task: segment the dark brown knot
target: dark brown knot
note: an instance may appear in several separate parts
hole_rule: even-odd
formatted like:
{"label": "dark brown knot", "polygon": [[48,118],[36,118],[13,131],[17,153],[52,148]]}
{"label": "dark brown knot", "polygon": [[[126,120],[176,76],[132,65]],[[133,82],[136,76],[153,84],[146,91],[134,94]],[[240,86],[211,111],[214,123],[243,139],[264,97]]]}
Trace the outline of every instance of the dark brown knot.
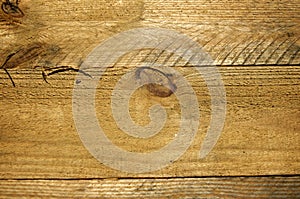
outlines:
{"label": "dark brown knot", "polygon": [[11,0],[6,0],[6,1],[2,3],[1,8],[4,13],[9,15],[13,17],[19,18],[24,16],[24,14],[22,10],[18,7],[19,1],[20,0],[16,0],[16,3],[13,3],[9,1]]}
{"label": "dark brown knot", "polygon": [[[154,82],[152,81],[155,80],[159,79],[161,81],[157,81],[157,83],[151,83],[146,84],[146,86],[147,90],[156,96],[163,97],[168,97],[173,94],[176,90],[177,88],[175,84],[173,82],[171,78],[174,75],[170,74],[167,74],[155,68],[147,67],[139,67],[136,71],[135,73],[136,79],[142,79],[141,74],[143,71],[147,70],[151,71],[150,73],[146,74],[147,78],[153,80],[150,82]],[[162,77],[164,78],[159,78]]]}

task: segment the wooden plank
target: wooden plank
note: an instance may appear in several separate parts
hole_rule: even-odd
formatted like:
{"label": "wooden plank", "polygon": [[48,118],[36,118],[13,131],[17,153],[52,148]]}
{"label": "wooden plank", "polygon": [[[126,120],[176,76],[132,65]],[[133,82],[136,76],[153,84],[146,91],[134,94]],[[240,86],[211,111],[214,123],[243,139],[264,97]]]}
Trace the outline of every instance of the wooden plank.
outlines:
{"label": "wooden plank", "polygon": [[26,198],[32,197],[53,198],[129,198],[205,198],[292,198],[300,198],[300,180],[299,176],[295,177],[289,177],[244,177],[230,178],[226,177],[216,178],[182,178],[160,179],[132,179],[80,180],[0,180],[0,188],[1,198],[15,198],[19,197]]}
{"label": "wooden plank", "polygon": [[[229,1],[225,0],[217,1],[186,1],[182,0],[176,1],[169,0],[167,1],[147,1],[145,4],[145,11],[143,16],[145,25],[174,29],[184,33],[198,41],[204,48],[213,57],[217,64],[240,65],[273,64],[299,64],[299,24],[300,20],[299,16],[299,0],[291,1],[250,1],[246,0],[240,1]],[[295,50],[292,55],[288,55],[293,48]]]}
{"label": "wooden plank", "polygon": [[[178,31],[194,39],[213,57],[217,64],[225,65],[299,64],[299,36],[300,10],[298,0],[290,1],[262,1],[258,2],[246,1],[239,2],[223,1],[143,1],[113,1],[109,3],[105,1],[92,2],[88,1],[77,1],[73,0],[65,2],[50,1],[45,3],[44,1],[27,1],[20,3],[20,7],[26,15],[22,18],[18,18],[16,22],[0,12],[0,33],[2,40],[1,50],[2,54],[0,62],[4,61],[7,55],[35,42],[43,42],[59,46],[62,50],[54,61],[48,57],[53,64],[69,63],[75,66],[86,57],[89,52],[102,41],[116,33],[139,27],[160,27]],[[76,21],[73,20],[76,15]],[[108,5],[113,5],[113,8]]]}
{"label": "wooden plank", "polygon": [[[209,124],[210,116],[210,100],[205,84],[202,79],[194,75],[194,69],[190,67],[173,67],[186,75],[198,96],[199,105],[201,110],[201,124],[197,135],[192,145],[185,155],[169,167],[161,171],[138,176],[168,176],[247,175],[295,174],[299,173],[299,113],[299,67],[276,66],[264,67],[253,66],[231,67],[219,67],[223,78],[227,95],[227,110],[225,127],[221,137],[211,154],[205,159],[198,159],[197,154]],[[1,178],[17,178],[70,177],[80,178],[85,177],[108,177],[131,176],[131,174],[121,173],[101,164],[88,153],[82,144],[75,129],[72,113],[72,93],[75,74],[71,72],[49,77],[48,81],[52,84],[47,84],[43,81],[39,71],[29,70],[20,70],[10,73],[15,79],[17,87],[12,87],[4,72],[0,73],[2,79],[6,78],[1,87],[1,104],[0,108],[1,118]],[[107,71],[102,84],[97,90],[96,107],[100,124],[109,138],[116,144],[126,150],[143,152],[156,150],[162,147],[171,140],[177,130],[180,117],[179,108],[174,96],[163,98],[154,96],[145,89],[141,89],[133,96],[130,111],[134,120],[143,124],[150,120],[147,115],[148,107],[154,103],[161,103],[166,109],[171,119],[166,124],[166,129],[151,139],[136,139],[121,132],[116,126],[111,114],[110,99],[112,88],[124,71],[111,69]]]}
{"label": "wooden plank", "polygon": [[[16,19],[1,12],[0,17],[1,54],[0,63],[4,63],[7,57],[16,52],[26,52],[38,43],[42,45],[42,51],[27,57],[21,56],[10,59],[10,72],[17,86],[13,87],[2,69],[0,75],[0,117],[0,140],[1,144],[0,173],[2,179],[27,178],[77,178],[134,177],[245,175],[299,174],[299,127],[300,110],[299,97],[299,66],[300,62],[299,39],[299,1],[211,1],[93,1],[43,1],[21,1],[20,7],[26,16]],[[149,141],[138,141],[120,133],[113,123],[109,109],[110,95],[115,82],[129,69],[137,66],[144,59],[162,61],[183,73],[196,91],[201,110],[202,117],[200,129],[191,147],[183,157],[164,170],[148,174],[134,175],[113,170],[100,163],[89,154],[81,143],[75,128],[72,116],[72,92],[75,73],[66,73],[49,77],[50,85],[43,82],[40,69],[32,70],[36,64],[45,68],[66,65],[77,68],[93,48],[106,39],[115,34],[133,28],[147,26],[162,27],[178,31],[189,36],[199,43],[215,59],[223,78],[227,94],[227,112],[225,128],[221,138],[211,154],[205,160],[199,160],[197,155],[209,123],[210,117],[209,96],[205,84],[190,65],[180,62],[175,62],[167,55],[161,54],[158,59],[147,52],[133,52],[117,62],[116,67],[109,70],[103,79],[104,85],[98,89],[98,102],[99,118],[105,120],[104,124],[109,138],[125,149],[135,151],[150,151],[160,148],[171,139],[178,120],[178,106],[174,108],[174,96],[164,99],[153,96],[144,89],[140,90],[132,100],[131,112],[136,121],[145,124],[149,119],[142,114],[145,107],[137,106],[143,104],[147,107],[156,102],[161,103],[168,108],[172,119],[168,124],[167,129]]]}

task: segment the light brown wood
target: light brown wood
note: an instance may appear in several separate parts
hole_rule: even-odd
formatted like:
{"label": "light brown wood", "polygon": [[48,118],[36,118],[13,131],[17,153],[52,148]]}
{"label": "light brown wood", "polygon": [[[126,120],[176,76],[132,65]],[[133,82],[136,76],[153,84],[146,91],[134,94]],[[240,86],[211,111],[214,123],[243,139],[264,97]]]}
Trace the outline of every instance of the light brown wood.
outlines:
{"label": "light brown wood", "polygon": [[300,189],[300,181],[299,177],[239,177],[233,178],[223,177],[221,178],[213,178],[161,179],[131,179],[79,180],[0,180],[0,188],[1,198],[23,197],[62,198],[124,198],[201,198],[247,198],[251,197],[262,198],[298,198]]}
{"label": "light brown wood", "polygon": [[[192,145],[185,155],[169,167],[161,171],[141,176],[179,176],[224,175],[237,175],[292,174],[299,173],[299,95],[299,68],[295,66],[291,67],[281,66],[260,67],[256,66],[228,67],[219,67],[225,84],[227,96],[227,111],[225,127],[221,137],[216,146],[209,156],[203,160],[199,160],[197,155],[209,124],[210,112],[210,99],[204,82],[196,76],[188,75],[194,69],[175,67],[187,74],[187,79],[196,91],[202,114],[200,128]],[[7,78],[2,85],[1,102],[1,143],[2,147],[1,166],[1,175],[5,178],[27,177],[31,178],[52,177],[108,177],[131,176],[131,174],[117,172],[101,164],[88,153],[81,142],[76,131],[72,115],[72,91],[75,73],[63,74],[49,77],[48,81],[52,84],[46,84],[38,71],[26,70],[18,70],[18,74],[12,71],[11,75],[15,78],[16,88],[12,87],[5,73],[1,72],[1,78]],[[107,136],[117,145],[127,150],[143,152],[157,150],[169,142],[177,131],[180,115],[174,95],[164,98],[154,96],[145,89],[139,90],[133,98],[130,110],[134,119],[143,124],[148,122],[147,109],[154,103],[160,103],[166,107],[170,118],[166,124],[166,128],[156,136],[147,140],[133,138],[120,131],[116,126],[112,117],[110,103],[111,88],[123,72],[122,70],[114,70],[114,72],[108,71],[109,80],[104,80],[104,84],[97,90],[96,105],[99,121]],[[141,101],[145,106],[140,106]]]}
{"label": "light brown wood", "polygon": [[[160,198],[185,196],[190,197],[242,197],[252,195],[259,197],[299,197],[299,177],[259,178],[184,178],[199,176],[221,176],[296,175],[300,174],[300,105],[299,101],[300,79],[300,0],[270,0],[214,1],[180,0],[176,1],[128,0],[99,1],[83,0],[58,1],[40,0],[21,0],[18,6],[24,12],[24,17],[15,17],[0,10],[0,149],[0,183],[1,197],[18,196],[14,190],[24,191],[22,195],[32,196],[39,193],[32,189],[39,187],[45,197],[50,196],[63,197],[66,190],[76,191],[73,196],[83,197],[101,192],[103,197],[110,193],[115,197],[138,196],[144,194]],[[221,137],[212,152],[204,159],[198,159],[198,154],[210,121],[210,97],[205,83],[192,65],[185,60],[180,60],[167,53],[149,49],[131,52],[119,59],[117,63],[106,71],[97,90],[97,115],[108,137],[112,142],[125,150],[136,152],[149,152],[159,149],[171,140],[179,125],[180,113],[178,103],[173,95],[164,98],[154,95],[145,88],[139,89],[133,96],[130,102],[130,113],[136,123],[144,125],[149,122],[148,113],[149,107],[158,102],[166,108],[169,118],[162,132],[150,139],[145,140],[133,138],[121,132],[113,121],[110,104],[111,91],[120,77],[129,70],[144,62],[162,63],[175,69],[185,76],[196,92],[201,112],[200,128],[191,146],[183,156],[168,167],[152,173],[138,174],[123,173],[112,169],[98,162],[84,147],[76,131],[72,115],[72,94],[76,72],[70,71],[53,75],[46,78],[50,84],[43,82],[42,72],[57,66],[66,66],[77,69],[92,50],[102,42],[116,34],[138,27],[159,27],[177,31],[188,36],[198,43],[215,61],[224,81],[227,98],[226,122]],[[4,68],[7,68],[16,85],[14,88],[6,74]],[[37,44],[41,45],[40,51],[29,51]],[[174,187],[183,194],[170,194]],[[137,179],[109,180],[105,178],[133,178]],[[118,192],[102,190],[103,186]],[[174,179],[154,179],[162,177],[174,177]],[[85,178],[99,178],[107,180],[89,180]],[[5,65],[7,57],[15,53]],[[67,178],[78,179],[74,181],[62,180]],[[53,193],[48,192],[53,187]],[[212,187],[205,186],[211,183]]]}
{"label": "light brown wood", "polygon": [[[299,0],[289,1],[242,1],[233,3],[226,1],[143,1],[110,1],[110,3],[103,1],[92,2],[88,1],[73,1],[58,2],[54,1],[43,3],[45,1],[24,1],[19,5],[25,14],[23,18],[14,21],[0,12],[2,46],[0,48],[4,55],[0,59],[5,59],[8,54],[15,51],[28,43],[39,42],[44,42],[59,46],[63,51],[54,59],[46,60],[57,64],[61,62],[76,65],[87,56],[90,51],[101,42],[114,34],[137,27],[161,27],[179,31],[199,42],[210,55],[215,59],[217,64],[240,65],[273,64],[299,64],[299,14]],[[60,14],[64,9],[66,14]]]}

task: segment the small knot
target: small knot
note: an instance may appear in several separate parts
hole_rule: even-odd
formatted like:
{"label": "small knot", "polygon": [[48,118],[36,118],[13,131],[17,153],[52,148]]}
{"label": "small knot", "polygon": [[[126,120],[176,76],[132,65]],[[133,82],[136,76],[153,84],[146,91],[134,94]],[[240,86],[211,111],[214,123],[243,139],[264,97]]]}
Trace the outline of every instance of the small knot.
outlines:
{"label": "small knot", "polygon": [[[156,96],[161,97],[168,97],[174,93],[176,91],[177,87],[170,78],[174,75],[170,74],[167,74],[155,68],[147,67],[141,67],[136,70],[135,75],[137,79],[141,79],[142,78],[141,75],[142,71],[149,70],[152,72],[148,73],[145,72],[146,76],[147,79],[151,79],[152,81],[146,85],[146,87],[148,91]],[[159,81],[155,81],[153,82],[157,82],[152,84],[153,80],[156,80],[159,79],[161,80]]]}
{"label": "small knot", "polygon": [[16,4],[11,3],[9,0],[6,0],[6,1],[2,3],[1,7],[3,12],[13,17],[15,17],[19,18],[24,16],[24,14],[20,8],[18,6],[18,0],[16,2]]}

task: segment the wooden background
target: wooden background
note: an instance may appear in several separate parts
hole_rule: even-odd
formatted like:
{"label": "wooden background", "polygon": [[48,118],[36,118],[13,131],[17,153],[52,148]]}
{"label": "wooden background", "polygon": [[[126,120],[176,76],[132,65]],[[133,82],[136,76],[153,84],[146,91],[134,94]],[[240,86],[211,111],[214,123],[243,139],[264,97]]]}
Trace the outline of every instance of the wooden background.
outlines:
{"label": "wooden background", "polygon": [[[6,65],[17,86],[13,87],[4,70],[0,71],[0,198],[30,196],[57,198],[74,197],[107,197],[196,198],[277,197],[300,198],[300,104],[299,100],[300,82],[300,0],[243,0],[239,1],[225,0],[167,0],[161,1],[143,0],[71,0],[67,1],[49,0],[21,0],[18,6],[24,13],[24,17],[17,17],[0,11],[0,64],[4,63],[7,56],[15,52],[20,53]],[[148,107],[159,102],[166,108],[169,118],[162,132],[150,139],[142,140],[135,139],[123,133],[116,127],[111,114],[109,97],[115,83],[128,69],[133,68],[144,61],[163,62],[182,73],[193,87],[197,95],[201,112],[200,128],[196,137],[188,151],[178,160],[169,166],[156,172],[141,174],[132,174],[116,171],[98,162],[84,147],[77,134],[72,114],[72,91],[76,73],[70,71],[47,77],[49,84],[43,81],[40,68],[33,68],[37,65],[47,68],[64,65],[78,68],[80,64],[94,48],[106,39],[120,32],[139,27],[160,27],[175,30],[188,36],[199,43],[214,59],[224,81],[227,98],[227,109],[225,126],[219,141],[211,153],[204,159],[198,159],[198,153],[210,120],[210,99],[204,81],[189,64],[169,60],[168,55],[146,50],[131,53],[123,57],[111,68],[107,70],[101,84],[97,89],[97,115],[108,137],[117,145],[125,150],[143,152],[158,150],[172,139],[180,119],[178,103],[173,95],[166,98],[154,96],[144,88],[139,89],[131,99],[130,112],[134,120],[141,125],[150,121],[147,114]],[[21,56],[36,46],[40,48],[28,56]]]}

